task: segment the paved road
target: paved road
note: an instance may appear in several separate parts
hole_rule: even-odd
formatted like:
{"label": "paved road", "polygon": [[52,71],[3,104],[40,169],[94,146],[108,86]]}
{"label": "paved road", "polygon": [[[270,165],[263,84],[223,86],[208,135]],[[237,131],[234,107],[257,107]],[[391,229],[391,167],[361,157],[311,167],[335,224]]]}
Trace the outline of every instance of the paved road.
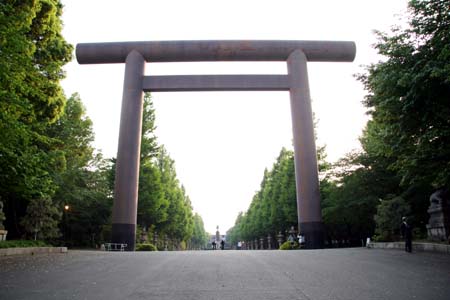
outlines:
{"label": "paved road", "polygon": [[105,252],[71,251],[67,254],[42,255],[0,258],[0,299],[244,299],[248,300],[257,299],[401,299],[450,299],[450,255],[423,253],[409,254],[401,251],[356,248],[301,251],[225,251],[117,253]]}

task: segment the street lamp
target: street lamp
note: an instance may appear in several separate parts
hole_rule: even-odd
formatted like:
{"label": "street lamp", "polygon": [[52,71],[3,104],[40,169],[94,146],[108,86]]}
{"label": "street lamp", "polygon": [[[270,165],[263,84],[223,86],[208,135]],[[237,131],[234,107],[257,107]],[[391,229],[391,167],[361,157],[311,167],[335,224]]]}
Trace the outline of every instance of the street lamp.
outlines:
{"label": "street lamp", "polygon": [[64,205],[63,218],[63,228],[62,232],[63,234],[63,238],[64,244],[66,243],[67,235],[67,213],[71,207],[67,204]]}

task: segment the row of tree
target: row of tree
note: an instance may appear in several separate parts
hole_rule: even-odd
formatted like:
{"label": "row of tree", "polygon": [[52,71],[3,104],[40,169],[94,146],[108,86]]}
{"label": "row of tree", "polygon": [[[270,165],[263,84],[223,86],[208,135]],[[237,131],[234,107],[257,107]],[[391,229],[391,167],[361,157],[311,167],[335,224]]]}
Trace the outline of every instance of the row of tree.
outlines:
{"label": "row of tree", "polygon": [[[326,228],[326,238],[329,245],[334,241],[350,244],[360,244],[361,239],[372,236],[381,240],[393,240],[399,237],[399,226],[402,216],[408,216],[415,229],[415,237],[425,237],[430,193],[437,189],[448,188],[450,184],[450,8],[447,0],[413,0],[409,2],[408,24],[407,28],[393,27],[391,33],[376,32],[379,39],[375,47],[385,60],[368,66],[365,73],[357,76],[368,92],[363,102],[370,118],[360,139],[362,150],[348,155],[332,166],[319,162],[323,221]],[[228,233],[232,241],[251,240],[284,231],[292,226],[297,226],[293,157],[292,152],[283,149],[271,171],[265,171],[260,190],[255,194],[247,212],[238,214],[235,225]]]}
{"label": "row of tree", "polygon": [[[79,96],[75,94],[68,99],[64,96],[59,81],[65,76],[61,67],[72,59],[72,48],[61,35],[61,18],[62,4],[57,0],[41,0],[11,1],[5,0],[0,6],[0,102],[0,200],[4,205],[5,225],[9,239],[34,238],[77,246],[94,246],[109,239],[115,168],[115,159],[105,159],[92,146],[94,136],[92,125]],[[183,248],[187,246],[194,248],[202,247],[206,242],[206,235],[201,217],[194,215],[190,200],[177,178],[173,161],[162,146],[157,145],[154,122],[155,117],[150,95],[145,95],[143,123],[139,191],[138,225],[149,234],[158,235],[171,247]]]}

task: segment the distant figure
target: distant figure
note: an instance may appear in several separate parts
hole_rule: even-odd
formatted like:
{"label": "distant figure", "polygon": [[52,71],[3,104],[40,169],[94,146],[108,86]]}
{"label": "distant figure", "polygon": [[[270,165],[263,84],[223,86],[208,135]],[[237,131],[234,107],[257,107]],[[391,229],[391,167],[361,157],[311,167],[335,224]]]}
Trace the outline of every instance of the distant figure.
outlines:
{"label": "distant figure", "polygon": [[291,233],[288,237],[288,241],[290,242],[291,247],[293,247],[295,242],[295,239],[293,235]]}
{"label": "distant figure", "polygon": [[299,234],[298,235],[297,237],[299,245],[302,246],[304,245],[305,239],[304,241],[304,236]]}
{"label": "distant figure", "polygon": [[238,241],[237,245],[237,249],[240,250],[241,250],[242,245],[241,241]]}
{"label": "distant figure", "polygon": [[212,246],[213,248],[211,249],[216,250],[216,244],[217,246],[216,241],[214,241],[212,242]]}
{"label": "distant figure", "polygon": [[412,228],[407,222],[407,218],[405,217],[402,218],[401,230],[401,234],[402,236],[405,240],[405,251],[411,253],[412,251]]}
{"label": "distant figure", "polygon": [[221,240],[220,244],[222,244],[220,246],[221,250],[224,250],[225,242],[224,240]]}

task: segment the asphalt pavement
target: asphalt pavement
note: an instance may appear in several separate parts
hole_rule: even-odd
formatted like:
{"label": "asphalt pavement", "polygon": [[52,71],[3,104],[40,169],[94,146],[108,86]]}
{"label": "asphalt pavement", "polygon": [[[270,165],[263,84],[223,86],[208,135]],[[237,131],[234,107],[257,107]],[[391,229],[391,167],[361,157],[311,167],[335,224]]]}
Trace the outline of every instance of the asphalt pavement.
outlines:
{"label": "asphalt pavement", "polygon": [[450,255],[429,253],[407,253],[397,250],[386,250],[353,248],[349,249],[335,249],[288,251],[196,251],[174,252],[121,252],[70,251],[66,254],[44,254],[40,255],[0,257],[0,299],[223,299],[328,299],[403,299],[450,300]]}

